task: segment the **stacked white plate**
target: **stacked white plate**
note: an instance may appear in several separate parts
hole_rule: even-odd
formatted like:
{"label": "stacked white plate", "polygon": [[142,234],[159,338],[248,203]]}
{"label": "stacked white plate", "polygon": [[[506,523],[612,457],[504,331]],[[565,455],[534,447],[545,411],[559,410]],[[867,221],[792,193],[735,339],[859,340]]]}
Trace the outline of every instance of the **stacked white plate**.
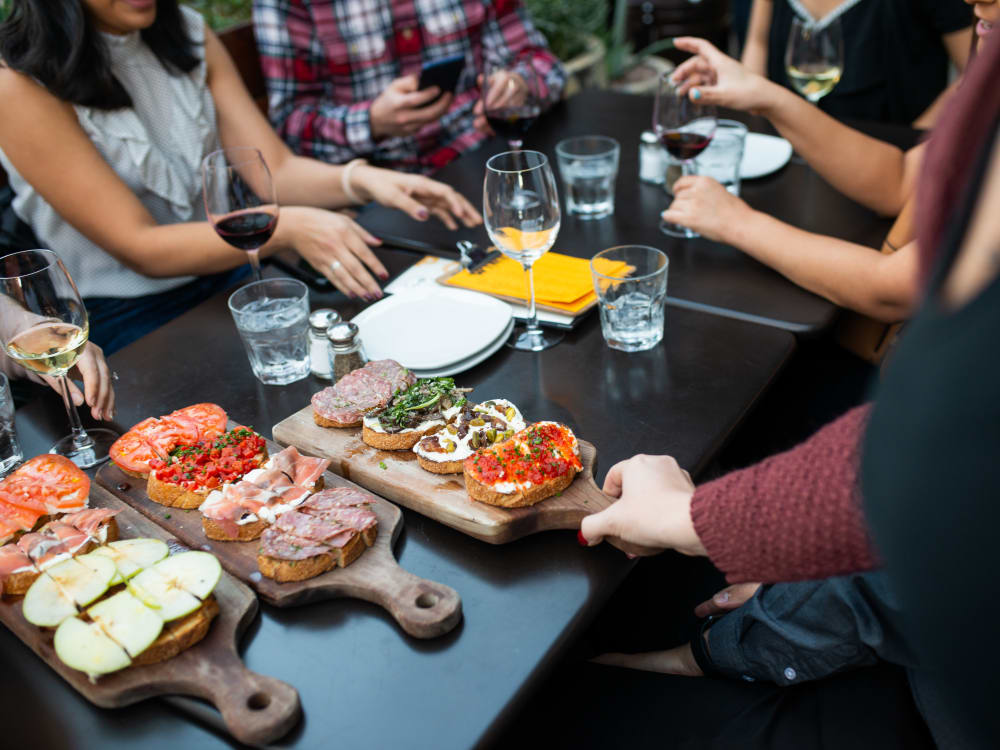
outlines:
{"label": "stacked white plate", "polygon": [[791,158],[793,150],[789,141],[780,137],[756,133],[747,133],[743,158],[741,164],[741,179],[751,179],[764,176],[784,167]]}
{"label": "stacked white plate", "polygon": [[367,356],[370,360],[395,359],[419,377],[449,376],[467,370],[485,360],[505,344],[514,324],[510,306],[490,296],[462,290],[438,287],[410,289],[390,296],[370,306],[354,317]]}

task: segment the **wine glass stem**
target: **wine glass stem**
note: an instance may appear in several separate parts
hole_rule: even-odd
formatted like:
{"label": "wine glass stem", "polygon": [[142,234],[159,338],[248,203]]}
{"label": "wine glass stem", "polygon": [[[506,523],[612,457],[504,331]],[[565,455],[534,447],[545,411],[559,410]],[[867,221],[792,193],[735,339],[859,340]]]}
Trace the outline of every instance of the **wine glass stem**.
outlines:
{"label": "wine glass stem", "polygon": [[526,272],[528,281],[529,314],[525,329],[530,332],[540,331],[538,324],[535,295],[533,280],[533,264],[524,264],[524,268]]}
{"label": "wine glass stem", "polygon": [[523,141],[522,139],[508,139],[509,148],[513,151],[518,151],[522,149]]}
{"label": "wine glass stem", "polygon": [[60,391],[64,401],[71,428],[71,435],[75,449],[83,450],[92,446],[93,442],[89,436],[83,428],[78,412],[71,398],[69,380],[66,375],[59,376],[60,386]]}
{"label": "wine glass stem", "polygon": [[249,258],[250,264],[253,270],[254,280],[258,281],[262,280],[261,268],[259,254],[259,248],[247,251]]}

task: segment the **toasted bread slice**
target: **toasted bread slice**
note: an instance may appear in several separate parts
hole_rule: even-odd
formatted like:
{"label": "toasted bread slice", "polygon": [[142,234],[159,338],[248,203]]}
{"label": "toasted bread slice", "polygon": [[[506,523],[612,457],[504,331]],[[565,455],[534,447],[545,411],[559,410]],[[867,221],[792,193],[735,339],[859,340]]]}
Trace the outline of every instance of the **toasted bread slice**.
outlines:
{"label": "toasted bread slice", "polygon": [[377,537],[377,525],[372,528],[354,535],[345,545],[339,548],[331,548],[329,552],[301,560],[285,560],[258,553],[258,567],[262,575],[281,582],[306,580],[338,567],[343,568],[357,560],[365,549],[373,545]]}
{"label": "toasted bread slice", "polygon": [[267,522],[262,519],[244,524],[238,525],[238,535],[234,538],[220,525],[214,520],[202,515],[203,530],[208,539],[223,541],[238,541],[242,542],[251,541],[258,538],[268,526]]}
{"label": "toasted bread slice", "polygon": [[410,450],[424,437],[436,433],[445,426],[443,421],[422,431],[414,430],[408,430],[396,433],[389,433],[376,431],[364,426],[362,430],[362,441],[371,446],[383,450]]}
{"label": "toasted bread slice", "polygon": [[126,468],[120,464],[114,462],[117,467],[124,473],[129,476],[139,479],[147,479],[149,474],[131,470]]}
{"label": "toasted bread slice", "polygon": [[463,473],[464,459],[458,460],[437,462],[426,458],[424,456],[417,454],[418,462],[420,466],[431,473],[444,474]]}
{"label": "toasted bread slice", "polygon": [[30,569],[11,574],[0,583],[0,592],[4,595],[13,596],[24,595],[35,581],[40,574],[37,568]]}
{"label": "toasted bread slice", "polygon": [[331,420],[321,416],[317,412],[313,411],[313,419],[316,424],[323,427],[348,428],[361,426],[363,419],[359,417],[357,420],[350,422],[340,422],[335,420]]}
{"label": "toasted bread slice", "polygon": [[204,501],[210,490],[207,488],[190,491],[176,484],[159,480],[154,473],[150,473],[147,488],[147,494],[151,500],[163,505],[183,509],[191,509],[198,508]]}
{"label": "toasted bread slice", "polygon": [[214,596],[209,596],[197,610],[184,617],[166,624],[157,639],[145,650],[132,660],[132,666],[142,666],[166,661],[202,640],[208,632],[211,622],[219,614],[219,606]]}
{"label": "toasted bread slice", "polygon": [[466,472],[465,482],[468,493],[474,500],[496,506],[509,508],[522,507],[533,505],[552,496],[568,487],[576,476],[577,471],[570,471],[561,476],[552,478],[524,490],[519,490],[512,493],[501,493],[471,477]]}

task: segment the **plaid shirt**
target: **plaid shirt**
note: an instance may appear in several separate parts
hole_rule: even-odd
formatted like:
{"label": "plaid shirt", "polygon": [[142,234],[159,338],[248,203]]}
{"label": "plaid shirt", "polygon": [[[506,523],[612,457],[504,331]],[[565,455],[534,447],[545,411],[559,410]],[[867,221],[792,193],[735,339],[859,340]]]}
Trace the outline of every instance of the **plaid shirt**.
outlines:
{"label": "plaid shirt", "polygon": [[[561,96],[566,74],[517,0],[254,0],[254,25],[268,92],[270,116],[277,130],[295,152],[335,163],[361,156],[380,164],[413,171],[433,172],[486,137],[473,127],[473,108],[480,94],[475,83],[484,61],[529,55],[533,66],[539,73],[545,103],[552,104]],[[420,73],[423,63],[463,53],[468,63],[458,83],[450,110],[438,121],[430,123],[413,136],[372,139],[369,114],[372,101],[397,77]]]}

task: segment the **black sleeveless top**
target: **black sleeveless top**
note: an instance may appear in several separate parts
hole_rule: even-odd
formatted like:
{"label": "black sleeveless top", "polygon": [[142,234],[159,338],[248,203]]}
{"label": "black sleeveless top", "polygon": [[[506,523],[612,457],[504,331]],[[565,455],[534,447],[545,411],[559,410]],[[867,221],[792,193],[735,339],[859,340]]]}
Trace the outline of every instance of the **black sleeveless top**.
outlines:
{"label": "black sleeveless top", "polygon": [[[844,68],[841,81],[817,106],[834,117],[909,124],[923,113],[946,86],[949,58],[941,39],[942,35],[971,26],[973,20],[972,9],[962,0],[861,0],[840,15],[844,45]],[[788,88],[792,88],[785,71],[785,52],[792,21],[797,15],[789,0],[773,0],[773,13],[769,36],[767,74],[770,79]]]}
{"label": "black sleeveless top", "polygon": [[1000,691],[996,690],[1000,677],[1000,556],[1000,274],[960,310],[943,310],[938,293],[960,249],[995,144],[991,141],[980,156],[971,189],[954,214],[924,308],[910,324],[886,372],[867,431],[863,455],[862,478],[867,516],[876,544],[886,563],[886,569],[903,605],[900,628],[918,656],[921,676],[933,682],[949,714],[968,730],[982,735],[981,745],[965,737],[953,747],[1000,747]]}

